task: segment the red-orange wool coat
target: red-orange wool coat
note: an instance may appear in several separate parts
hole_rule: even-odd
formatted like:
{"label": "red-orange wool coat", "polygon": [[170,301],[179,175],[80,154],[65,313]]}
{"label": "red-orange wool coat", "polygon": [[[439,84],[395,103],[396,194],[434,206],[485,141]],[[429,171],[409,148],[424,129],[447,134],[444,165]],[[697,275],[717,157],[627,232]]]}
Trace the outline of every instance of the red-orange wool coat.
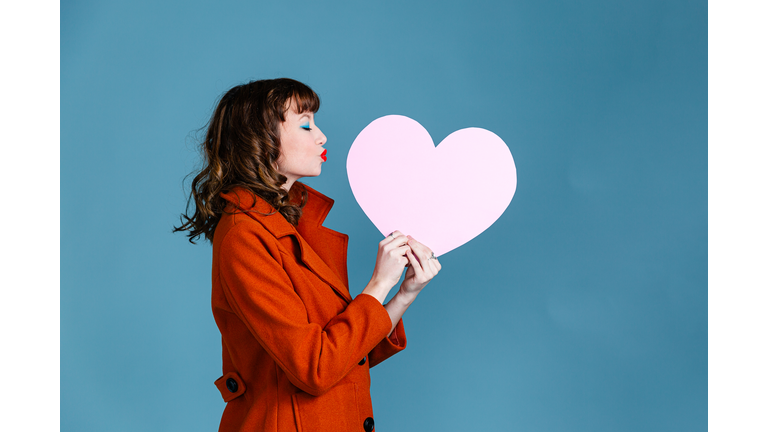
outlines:
{"label": "red-orange wool coat", "polygon": [[385,309],[374,297],[362,294],[353,299],[349,295],[346,264],[347,236],[321,226],[334,201],[300,183],[296,183],[291,190],[292,194],[306,189],[308,200],[297,228],[290,224],[266,202],[238,189],[223,195],[231,204],[217,226],[213,240],[212,293],[213,315],[222,335],[223,375],[215,383],[226,403],[219,431],[240,431],[361,432],[371,428],[373,415],[370,393],[369,368],[405,348],[406,340],[401,320],[388,338],[391,321]]}

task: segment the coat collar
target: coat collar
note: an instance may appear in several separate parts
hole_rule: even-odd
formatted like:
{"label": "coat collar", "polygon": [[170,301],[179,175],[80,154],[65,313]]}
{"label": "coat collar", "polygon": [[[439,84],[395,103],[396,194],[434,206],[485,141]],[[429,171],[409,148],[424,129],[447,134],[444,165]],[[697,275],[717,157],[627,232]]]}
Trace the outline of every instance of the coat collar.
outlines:
{"label": "coat collar", "polygon": [[276,239],[291,235],[295,237],[300,245],[301,261],[314,273],[329,285],[338,294],[348,302],[352,300],[348,288],[348,278],[346,269],[348,236],[325,227],[322,224],[333,205],[333,200],[300,182],[295,182],[290,191],[291,199],[298,202],[304,190],[307,194],[307,201],[304,207],[297,227],[292,225],[267,202],[243,188],[234,188],[221,196],[232,204],[232,210],[242,212],[263,225]]}

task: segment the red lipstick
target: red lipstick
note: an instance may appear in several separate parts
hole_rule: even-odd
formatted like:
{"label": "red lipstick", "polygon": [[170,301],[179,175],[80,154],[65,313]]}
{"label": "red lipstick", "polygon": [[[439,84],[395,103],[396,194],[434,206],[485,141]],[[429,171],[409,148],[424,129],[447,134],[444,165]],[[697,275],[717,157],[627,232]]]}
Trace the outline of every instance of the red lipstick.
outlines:
{"label": "red lipstick", "polygon": [[327,154],[327,149],[324,149],[323,153],[320,155],[324,162],[327,161],[326,152]]}

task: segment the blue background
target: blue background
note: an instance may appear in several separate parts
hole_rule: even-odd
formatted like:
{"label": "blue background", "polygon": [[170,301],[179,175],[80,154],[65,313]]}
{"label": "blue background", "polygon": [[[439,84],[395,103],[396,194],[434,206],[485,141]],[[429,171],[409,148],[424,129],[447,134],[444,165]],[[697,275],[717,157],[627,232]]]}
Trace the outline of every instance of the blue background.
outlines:
{"label": "blue background", "polygon": [[[308,83],[323,99],[316,121],[330,140],[323,175],[306,182],[337,200],[325,225],[351,235],[349,268],[352,294],[360,292],[370,276],[380,235],[357,206],[346,179],[346,153],[358,132],[380,115],[402,114],[421,122],[438,142],[458,128],[486,127],[507,141],[518,168],[518,190],[509,208],[496,224],[473,241],[441,258],[443,270],[405,315],[409,349],[372,370],[377,431],[470,430],[551,431],[674,431],[707,429],[707,3],[703,1],[597,1],[352,2],[69,1],[61,4],[61,430],[66,431],[167,431],[216,430],[224,404],[212,382],[220,376],[220,338],[210,310],[210,245],[190,245],[182,235],[170,233],[185,205],[184,177],[198,166],[196,130],[205,124],[218,97],[231,86],[255,79],[288,76]],[[485,188],[482,177],[465,179]],[[456,207],[473,205],[469,196]]]}

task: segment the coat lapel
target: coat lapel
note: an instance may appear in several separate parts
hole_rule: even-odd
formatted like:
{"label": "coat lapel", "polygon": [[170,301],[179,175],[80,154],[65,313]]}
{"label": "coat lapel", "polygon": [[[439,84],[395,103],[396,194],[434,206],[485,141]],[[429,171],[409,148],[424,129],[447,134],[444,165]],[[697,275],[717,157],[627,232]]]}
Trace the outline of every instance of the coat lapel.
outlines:
{"label": "coat lapel", "polygon": [[[341,279],[320,257],[314,249],[309,244],[309,243],[300,236],[298,236],[300,247],[301,245],[301,258],[303,263],[321,279],[329,285],[338,294],[348,302],[352,300],[346,285]],[[346,258],[346,249],[344,255]]]}
{"label": "coat lapel", "polygon": [[297,183],[295,187],[299,187],[307,192],[308,198],[297,228],[301,236],[312,248],[323,264],[330,268],[342,283],[344,287],[348,287],[347,258],[348,236],[325,227],[321,226],[333,205],[334,201],[303,184]]}
{"label": "coat lapel", "polygon": [[333,200],[298,182],[292,187],[291,194],[299,194],[306,189],[308,198],[297,228],[292,225],[270,205],[261,199],[255,198],[247,191],[238,187],[222,196],[247,215],[259,222],[278,239],[290,235],[296,238],[300,246],[301,261],[317,276],[326,283],[348,303],[352,300],[347,287],[348,283],[346,264],[347,254],[348,236],[321,226],[333,204]]}

